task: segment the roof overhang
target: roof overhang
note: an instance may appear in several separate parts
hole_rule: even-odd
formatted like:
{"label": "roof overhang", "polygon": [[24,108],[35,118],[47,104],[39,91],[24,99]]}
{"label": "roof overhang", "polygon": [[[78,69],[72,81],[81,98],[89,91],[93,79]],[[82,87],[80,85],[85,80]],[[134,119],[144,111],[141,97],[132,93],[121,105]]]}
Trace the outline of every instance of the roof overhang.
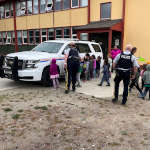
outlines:
{"label": "roof overhang", "polygon": [[108,30],[111,30],[120,31],[121,33],[122,29],[122,19],[119,19],[115,20],[105,20],[94,22],[92,22],[86,25],[76,27],[75,30],[81,32],[90,32],[88,33],[93,32],[97,32],[104,31],[104,32]]}

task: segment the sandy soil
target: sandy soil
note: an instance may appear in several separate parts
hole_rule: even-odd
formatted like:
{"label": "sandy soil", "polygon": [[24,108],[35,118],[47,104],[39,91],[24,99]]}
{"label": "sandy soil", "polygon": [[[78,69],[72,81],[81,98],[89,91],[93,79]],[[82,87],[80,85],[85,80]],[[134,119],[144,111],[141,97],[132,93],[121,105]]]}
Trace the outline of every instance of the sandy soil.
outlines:
{"label": "sandy soil", "polygon": [[117,104],[112,104],[110,99],[101,99],[72,92],[67,95],[64,94],[64,89],[61,88],[56,91],[49,88],[45,88],[34,85],[26,86],[12,90],[0,92],[0,150],[76,150],[150,150],[150,101],[138,99],[136,91],[130,94],[128,102],[126,106],[121,106],[119,101]]}

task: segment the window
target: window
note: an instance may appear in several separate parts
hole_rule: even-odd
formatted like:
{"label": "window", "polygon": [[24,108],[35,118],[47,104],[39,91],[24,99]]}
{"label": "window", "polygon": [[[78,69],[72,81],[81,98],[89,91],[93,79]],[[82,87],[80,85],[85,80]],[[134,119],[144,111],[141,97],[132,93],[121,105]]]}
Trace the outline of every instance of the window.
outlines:
{"label": "window", "polygon": [[35,30],[35,43],[40,43],[40,30]]}
{"label": "window", "polygon": [[55,0],[55,10],[61,10],[61,4],[62,0]]}
{"label": "window", "polygon": [[33,0],[33,12],[34,14],[38,14],[39,13],[38,0]]}
{"label": "window", "polygon": [[15,32],[12,32],[12,43],[15,43]]}
{"label": "window", "polygon": [[50,42],[44,42],[40,44],[34,48],[33,47],[33,51],[43,52],[44,50],[44,52],[53,53],[58,53],[61,48],[64,44],[64,43]]}
{"label": "window", "polygon": [[63,9],[69,9],[70,7],[70,0],[63,0]]}
{"label": "window", "polygon": [[17,31],[18,44],[19,45],[23,44],[22,43],[22,35],[21,31]]}
{"label": "window", "polygon": [[72,38],[77,38],[77,33],[75,29],[74,28],[73,26],[72,31]]}
{"label": "window", "polygon": [[33,30],[29,30],[29,42],[30,44],[34,44],[34,31]]}
{"label": "window", "polygon": [[72,2],[71,6],[74,7],[79,7],[79,0],[72,0]]}
{"label": "window", "polygon": [[56,38],[62,38],[62,29],[56,29]]}
{"label": "window", "polygon": [[3,42],[2,33],[0,31],[0,44],[4,43]]}
{"label": "window", "polygon": [[20,2],[18,0],[16,3],[16,16],[20,16]]}
{"label": "window", "polygon": [[101,19],[110,19],[111,17],[111,3],[102,3],[101,6]]}
{"label": "window", "polygon": [[68,28],[64,28],[64,38],[70,38],[70,29]]}
{"label": "window", "polygon": [[88,0],[80,0],[80,6],[83,7],[88,6]]}
{"label": "window", "polygon": [[2,34],[3,38],[3,42],[6,43],[6,32],[3,32]]}
{"label": "window", "polygon": [[78,48],[80,53],[90,53],[91,52],[89,47],[88,44],[76,43],[76,44]]}
{"label": "window", "polygon": [[80,36],[81,40],[86,41],[88,40],[88,33],[81,33]]}
{"label": "window", "polygon": [[10,16],[13,17],[13,3],[10,3]]}
{"label": "window", "polygon": [[41,32],[41,42],[48,40],[47,39],[47,34],[46,29],[42,29]]}
{"label": "window", "polygon": [[16,2],[16,15],[19,16],[25,15],[26,11],[26,2],[24,1],[18,2],[20,1]]}
{"label": "window", "polygon": [[20,3],[20,15],[25,15],[26,13],[26,3],[27,2],[23,1],[21,2]]}
{"label": "window", "polygon": [[22,36],[23,44],[27,44],[28,43],[27,36],[27,31],[23,31],[22,34]]}
{"label": "window", "polygon": [[32,14],[32,0],[27,0],[27,12],[28,14]]}
{"label": "window", "polygon": [[11,42],[11,32],[7,32],[6,41],[7,44],[10,44]]}
{"label": "window", "polygon": [[46,11],[50,11],[53,10],[53,0],[47,0],[47,2]]}
{"label": "window", "polygon": [[8,3],[6,4],[5,5],[5,18],[9,18],[10,16],[10,8]]}
{"label": "window", "polygon": [[54,29],[48,29],[48,40],[54,40]]}
{"label": "window", "polygon": [[46,0],[40,0],[40,13],[42,13],[46,12]]}
{"label": "window", "polygon": [[4,18],[4,7],[2,5],[0,8],[0,18]]}
{"label": "window", "polygon": [[94,44],[92,44],[93,48],[94,48],[95,52],[101,52],[101,50],[99,46],[100,45]]}

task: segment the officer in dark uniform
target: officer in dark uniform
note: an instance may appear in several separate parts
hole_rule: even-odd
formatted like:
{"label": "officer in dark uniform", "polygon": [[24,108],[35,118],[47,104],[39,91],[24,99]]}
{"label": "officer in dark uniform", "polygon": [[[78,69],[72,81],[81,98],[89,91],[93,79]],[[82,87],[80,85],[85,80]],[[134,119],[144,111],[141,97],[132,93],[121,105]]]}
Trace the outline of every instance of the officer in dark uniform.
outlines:
{"label": "officer in dark uniform", "polygon": [[135,75],[137,71],[137,69],[139,66],[136,60],[136,57],[135,56],[131,54],[132,48],[132,46],[131,45],[127,45],[125,51],[117,55],[115,59],[114,58],[113,68],[116,69],[116,76],[114,80],[115,81],[115,85],[114,98],[113,97],[112,102],[117,102],[118,100],[119,88],[119,84],[121,80],[123,80],[124,88],[123,94],[122,105],[125,105],[127,100],[128,94],[128,86],[129,86],[131,71],[133,67],[134,69],[133,68],[134,72],[134,73],[132,77],[133,78],[135,78]]}
{"label": "officer in dark uniform", "polygon": [[4,56],[2,54],[0,57],[0,77],[3,78],[4,77],[4,73],[3,66]]}
{"label": "officer in dark uniform", "polygon": [[12,79],[16,81],[18,80],[18,57],[15,57],[13,61],[12,68]]}
{"label": "officer in dark uniform", "polygon": [[67,80],[66,84],[66,88],[65,92],[66,94],[69,93],[70,89],[70,85],[72,81],[72,90],[75,91],[76,77],[76,75],[78,71],[80,63],[80,59],[79,54],[75,46],[75,42],[74,44],[73,42],[69,44],[70,49],[67,60],[67,66],[68,76],[66,82]]}

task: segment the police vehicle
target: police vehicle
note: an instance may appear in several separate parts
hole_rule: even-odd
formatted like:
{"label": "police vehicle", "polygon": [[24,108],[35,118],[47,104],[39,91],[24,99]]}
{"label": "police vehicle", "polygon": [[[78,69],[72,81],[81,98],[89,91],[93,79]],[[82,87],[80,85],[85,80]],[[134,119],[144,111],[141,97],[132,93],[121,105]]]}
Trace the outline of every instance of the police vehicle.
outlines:
{"label": "police vehicle", "polygon": [[87,52],[91,55],[99,56],[103,59],[102,49],[98,43],[87,41],[82,41],[70,39],[71,40],[65,39],[60,39],[58,40],[45,41],[38,45],[30,51],[28,51],[13,53],[9,54],[5,57],[4,66],[3,66],[6,79],[7,78],[12,79],[12,69],[13,61],[15,57],[18,57],[18,76],[19,80],[24,81],[41,81],[44,85],[48,85],[50,81],[49,76],[49,69],[51,61],[54,57],[56,60],[56,62],[59,67],[60,73],[60,77],[64,77],[65,73],[64,65],[65,61],[65,52],[69,47],[70,42],[74,42],[78,48],[80,56],[82,59],[84,57]]}

